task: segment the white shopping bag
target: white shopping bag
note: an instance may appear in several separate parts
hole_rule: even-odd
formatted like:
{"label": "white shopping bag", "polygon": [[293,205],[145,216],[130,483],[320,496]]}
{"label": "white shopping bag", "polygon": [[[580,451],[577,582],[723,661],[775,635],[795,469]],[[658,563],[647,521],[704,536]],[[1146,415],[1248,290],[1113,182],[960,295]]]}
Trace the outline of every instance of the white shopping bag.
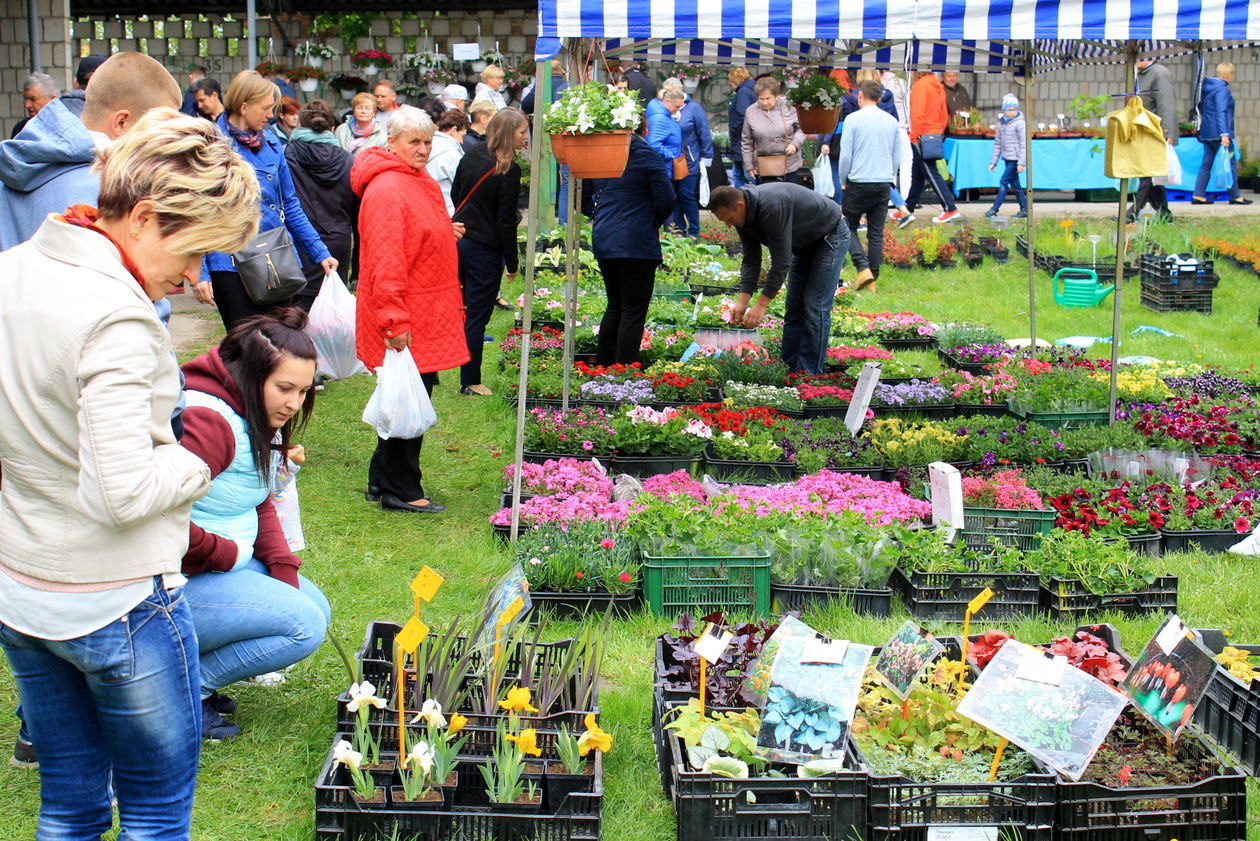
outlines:
{"label": "white shopping bag", "polygon": [[316,346],[318,356],[317,369],[333,379],[343,379],[368,370],[357,358],[355,344],[356,316],[356,300],[346,287],[338,273],[334,271],[325,277],[319,293],[312,305],[306,331]]}
{"label": "white shopping bag", "polygon": [[1167,156],[1167,174],[1163,176],[1153,176],[1152,183],[1156,185],[1178,185],[1182,183],[1183,175],[1182,169],[1179,158],[1174,147],[1170,145],[1166,144]]}
{"label": "white shopping bag", "polygon": [[411,439],[420,437],[438,421],[435,411],[410,351],[386,349],[384,362],[377,371],[377,385],[362,415],[362,420],[373,427],[381,438]]}
{"label": "white shopping bag", "polygon": [[814,185],[814,191],[827,198],[833,198],[835,191],[829,157],[820,155],[811,169]]}

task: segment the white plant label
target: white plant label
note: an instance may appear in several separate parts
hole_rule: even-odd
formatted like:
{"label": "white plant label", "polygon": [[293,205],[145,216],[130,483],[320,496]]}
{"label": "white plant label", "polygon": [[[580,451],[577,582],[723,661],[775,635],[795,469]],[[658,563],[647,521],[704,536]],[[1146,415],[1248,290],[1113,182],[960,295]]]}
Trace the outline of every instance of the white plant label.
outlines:
{"label": "white plant label", "polygon": [[1156,643],[1165,654],[1170,654],[1186,636],[1188,632],[1186,627],[1177,615],[1173,615],[1164,628],[1156,637]]}
{"label": "white plant label", "polygon": [[805,641],[800,663],[813,663],[843,665],[849,644],[847,640],[837,640],[815,637]]}
{"label": "white plant label", "polygon": [[481,57],[481,48],[479,43],[475,42],[457,43],[451,45],[453,60],[458,61],[478,61]]}
{"label": "white plant label", "polygon": [[1062,682],[1064,671],[1068,664],[1067,658],[1063,656],[1052,656],[1045,652],[1035,651],[1027,654],[1022,660],[1016,672],[1016,678],[1057,686]]}
{"label": "white plant label", "polygon": [[966,826],[928,826],[927,841],[999,841],[999,831],[997,827]]}
{"label": "white plant label", "polygon": [[733,638],[733,633],[718,629],[714,624],[710,623],[706,627],[703,634],[693,645],[694,652],[712,665],[716,665]]}
{"label": "white plant label", "polygon": [[936,462],[929,465],[929,475],[933,521],[937,528],[949,528],[949,539],[953,538],[954,533],[964,525],[964,515],[961,476],[960,471],[952,465],[944,462]]}
{"label": "white plant label", "polygon": [[864,364],[853,392],[850,405],[845,416],[845,424],[852,435],[856,436],[866,420],[866,414],[870,404],[874,389],[878,383],[882,369],[882,363],[876,362],[869,362]]}

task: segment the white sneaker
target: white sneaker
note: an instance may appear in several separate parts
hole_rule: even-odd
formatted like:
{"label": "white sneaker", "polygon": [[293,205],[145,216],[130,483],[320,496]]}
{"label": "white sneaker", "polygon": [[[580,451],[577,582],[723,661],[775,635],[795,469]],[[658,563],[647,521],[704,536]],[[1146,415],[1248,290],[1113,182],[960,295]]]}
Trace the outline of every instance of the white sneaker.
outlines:
{"label": "white sneaker", "polygon": [[916,217],[913,213],[907,213],[900,218],[897,225],[898,229],[904,229],[915,221]]}
{"label": "white sneaker", "polygon": [[248,679],[249,682],[263,686],[274,686],[281,685],[287,682],[287,675],[283,672],[270,672],[254,676]]}
{"label": "white sneaker", "polygon": [[961,212],[957,210],[943,212],[938,216],[934,217],[932,221],[935,223],[941,224],[950,222],[955,219],[961,217]]}

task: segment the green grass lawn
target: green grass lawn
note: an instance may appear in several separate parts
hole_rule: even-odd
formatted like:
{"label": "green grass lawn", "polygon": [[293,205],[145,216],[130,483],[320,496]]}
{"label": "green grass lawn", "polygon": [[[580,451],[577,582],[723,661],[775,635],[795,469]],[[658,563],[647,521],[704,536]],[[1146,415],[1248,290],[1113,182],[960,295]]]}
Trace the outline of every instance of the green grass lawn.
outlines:
{"label": "green grass lawn", "polygon": [[[299,480],[307,545],[302,571],[322,586],[335,607],[331,632],[349,648],[357,648],[369,619],[404,620],[412,608],[408,581],[426,563],[446,577],[446,585],[423,615],[433,621],[474,612],[483,586],[508,568],[508,552],[491,537],[486,518],[497,508],[502,468],[509,459],[514,416],[500,399],[459,396],[456,375],[450,374],[434,395],[441,422],[426,438],[423,459],[426,490],[450,509],[439,517],[384,513],[361,497],[375,436],[358,418],[373,388],[369,376],[332,384],[320,395],[313,421],[302,436],[309,458]],[[348,682],[339,657],[327,644],[276,688],[234,687],[241,738],[204,747],[193,834],[198,841],[301,840],[313,838],[313,782],[329,748],[335,720],[335,696]],[[641,615],[615,624],[601,690],[602,726],[616,736],[607,763],[604,838],[660,841],[674,837],[673,812],[660,791],[649,734],[652,638],[668,628],[668,621]],[[1153,313],[1138,306],[1135,280],[1125,287],[1123,353],[1245,365],[1260,359],[1254,317],[1260,298],[1260,279],[1225,265],[1213,316]],[[878,293],[857,297],[863,310],[914,309],[933,319],[980,319],[1013,336],[1027,335],[1027,274],[1024,260],[1014,257],[1008,265],[938,272],[884,273]],[[1242,642],[1260,642],[1260,611],[1254,609],[1260,576],[1254,560],[1227,556],[1177,555],[1162,561],[1163,571],[1181,576],[1181,615],[1194,626],[1227,628]],[[0,764],[0,824],[9,838],[32,837],[38,805],[38,776]],[[1110,335],[1110,309],[1062,311],[1051,302],[1048,276],[1037,274],[1040,336]],[[867,643],[883,643],[906,617],[900,606],[893,617],[881,620],[857,617],[839,608],[805,614],[805,620],[821,631]],[[995,623],[1029,641],[1045,641],[1071,627],[1041,622]],[[1129,651],[1139,650],[1160,620],[1116,620]],[[1185,334],[1185,339],[1129,337],[1127,332],[1142,323]],[[1252,784],[1249,839],[1260,841],[1260,797]],[[0,710],[17,702],[10,677],[0,665]],[[17,731],[14,718],[0,715],[0,749],[7,751]],[[489,332],[502,337],[511,314],[499,312]],[[1224,221],[1210,227],[1214,236],[1243,228]],[[495,371],[497,352],[489,351],[485,369]],[[505,384],[492,375],[487,382],[499,393]],[[556,625],[553,636],[562,637],[572,626]],[[948,633],[957,627],[937,624],[932,630]],[[981,617],[977,631],[991,626]]]}

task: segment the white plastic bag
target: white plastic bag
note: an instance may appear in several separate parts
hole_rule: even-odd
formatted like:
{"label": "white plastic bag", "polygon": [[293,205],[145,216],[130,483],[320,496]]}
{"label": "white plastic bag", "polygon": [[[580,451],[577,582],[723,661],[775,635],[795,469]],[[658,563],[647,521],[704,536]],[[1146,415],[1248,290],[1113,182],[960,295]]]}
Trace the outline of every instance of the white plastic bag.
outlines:
{"label": "white plastic bag", "polygon": [[386,349],[384,361],[377,372],[377,385],[362,415],[362,420],[373,427],[381,438],[411,439],[420,437],[438,421],[435,411],[410,351]]}
{"label": "white plastic bag", "polygon": [[1153,184],[1166,186],[1182,184],[1183,174],[1179,158],[1174,147],[1171,145],[1166,144],[1167,156],[1167,174],[1163,176],[1155,176],[1151,179]]}
{"label": "white plastic bag", "polygon": [[835,191],[830,163],[830,157],[820,155],[811,169],[814,186],[814,191],[827,198],[833,198]]}
{"label": "white plastic bag", "polygon": [[703,208],[707,208],[709,203],[711,192],[711,188],[709,180],[709,167],[712,163],[712,159],[702,159],[700,162],[700,175],[698,189],[698,205]]}
{"label": "white plastic bag", "polygon": [[333,379],[344,379],[367,370],[357,357],[355,343],[356,321],[356,300],[346,287],[338,273],[334,271],[325,277],[319,293],[312,305],[306,331],[316,346],[318,356],[317,369]]}

